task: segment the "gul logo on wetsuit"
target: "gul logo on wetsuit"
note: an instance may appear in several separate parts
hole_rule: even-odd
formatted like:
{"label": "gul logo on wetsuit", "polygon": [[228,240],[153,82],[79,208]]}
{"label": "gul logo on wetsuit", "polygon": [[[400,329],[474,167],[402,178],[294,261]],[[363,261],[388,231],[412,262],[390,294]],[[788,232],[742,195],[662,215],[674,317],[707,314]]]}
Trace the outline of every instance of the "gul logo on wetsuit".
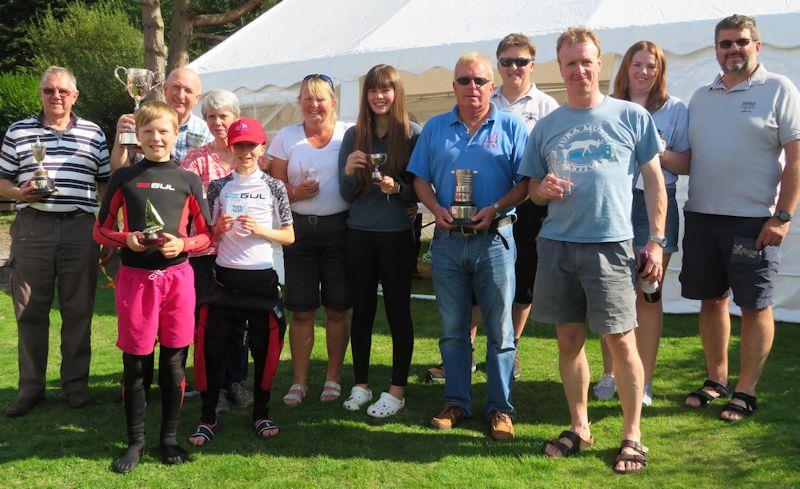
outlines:
{"label": "gul logo on wetsuit", "polygon": [[175,191],[175,188],[170,184],[155,182],[137,182],[136,185],[137,188],[142,188],[157,189],[164,190]]}
{"label": "gul logo on wetsuit", "polygon": [[230,199],[266,199],[266,196],[262,193],[236,192],[234,193],[225,193],[223,198]]}

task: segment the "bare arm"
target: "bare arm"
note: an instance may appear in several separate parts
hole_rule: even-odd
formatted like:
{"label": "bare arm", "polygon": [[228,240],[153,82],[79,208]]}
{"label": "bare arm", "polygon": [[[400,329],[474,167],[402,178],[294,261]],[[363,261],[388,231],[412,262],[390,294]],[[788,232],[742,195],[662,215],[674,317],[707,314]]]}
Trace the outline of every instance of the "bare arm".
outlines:
{"label": "bare arm", "polygon": [[43,196],[30,193],[34,190],[31,180],[28,181],[20,187],[10,180],[4,179],[0,179],[0,195],[8,199],[18,201],[30,203],[36,202],[40,200]]}
{"label": "bare arm", "polygon": [[[800,199],[800,164],[800,139],[785,144],[783,148],[785,153],[785,164],[780,183],[780,191],[776,205],[776,211],[786,211],[792,215]],[[756,246],[757,250],[770,245],[779,246],[788,232],[791,223],[782,221],[776,217],[771,217],[764,225],[757,239]]]}
{"label": "bare arm", "polygon": [[449,224],[453,221],[453,217],[447,209],[440,205],[429,182],[419,177],[415,177],[414,182],[414,188],[421,202],[433,213],[436,222],[436,226],[448,230],[453,229],[453,225]]}
{"label": "bare arm", "polygon": [[667,150],[660,157],[660,164],[670,172],[676,175],[689,175],[690,167],[690,161],[691,151],[689,150],[681,153]]}
{"label": "bare arm", "polygon": [[129,132],[135,127],[133,114],[123,114],[118,120],[116,128],[116,134],[114,138],[114,144],[110,156],[109,161],[112,172],[122,167],[127,166],[130,155],[127,147],[119,143],[119,134],[125,132]]}
{"label": "bare arm", "polygon": [[[644,183],[644,191],[651,236],[665,237],[665,225],[667,206],[667,195],[662,172],[657,155],[640,168]],[[650,253],[650,260],[640,275],[645,280],[650,282],[661,280],[663,272],[662,267],[663,250],[660,245],[648,239],[645,249]]]}
{"label": "bare arm", "polygon": [[504,210],[516,206],[527,198],[527,191],[528,185],[525,180],[521,180],[514,185],[507,193],[497,201],[498,206],[496,209],[492,204],[486,207],[472,217],[475,229],[487,229],[492,223],[499,213]]}
{"label": "bare arm", "polygon": [[288,178],[288,161],[276,157],[272,157],[270,165],[270,174],[274,177],[280,179],[284,184],[286,188],[289,201],[293,202],[313,197],[319,192],[319,187],[318,183],[307,180],[303,180],[299,185],[295,186],[289,183]]}

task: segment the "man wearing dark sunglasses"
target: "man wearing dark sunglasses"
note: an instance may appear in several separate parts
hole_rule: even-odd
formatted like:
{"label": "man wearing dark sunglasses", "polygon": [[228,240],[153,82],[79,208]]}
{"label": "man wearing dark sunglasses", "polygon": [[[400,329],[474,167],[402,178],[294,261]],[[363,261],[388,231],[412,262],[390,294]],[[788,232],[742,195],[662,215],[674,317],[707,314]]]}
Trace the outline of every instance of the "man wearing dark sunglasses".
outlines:
{"label": "man wearing dark sunglasses", "polygon": [[[8,417],[23,416],[44,400],[48,351],[49,316],[57,281],[61,321],[61,384],[68,406],[79,409],[89,403],[88,378],[91,352],[90,332],[97,275],[98,247],[91,236],[97,210],[97,184],[109,178],[109,155],[104,134],[98,126],[75,115],[71,110],[79,95],[74,75],[68,69],[53,66],[46,69],[40,81],[40,96],[43,109],[40,115],[14,123],[6,133],[0,158],[0,195],[16,201],[18,212],[11,230],[12,246],[13,299],[18,327],[19,357],[19,398],[4,411]],[[48,195],[37,194],[31,179],[37,167],[33,154],[36,142],[46,145],[44,165],[58,192]]]}
{"label": "man wearing dark sunglasses", "polygon": [[[497,67],[503,83],[492,94],[491,100],[498,109],[521,117],[530,131],[539,120],[557,108],[558,104],[554,99],[537,88],[532,80],[536,47],[525,34],[511,33],[501,40],[496,51],[498,62]],[[517,257],[515,265],[515,293],[512,311],[516,344],[522,334],[530,312],[537,261],[536,245],[535,240],[547,211],[547,206],[539,206],[527,200],[517,207],[517,220],[514,224],[514,236],[517,249]],[[519,365],[519,345],[514,363],[514,376],[516,380],[521,377],[521,369]]]}
{"label": "man wearing dark sunglasses", "polygon": [[[683,402],[686,407],[699,408],[721,398],[732,397],[719,416],[722,421],[734,422],[750,416],[757,409],[756,386],[771,348],[774,334],[774,322],[772,314],[773,292],[780,257],[779,248],[789,229],[791,218],[800,196],[800,94],[788,78],[767,71],[757,59],[761,46],[755,18],[733,14],[719,22],[715,30],[715,52],[721,72],[712,83],[697,89],[689,106],[689,141],[692,152],[688,199],[685,206],[685,230],[682,271],[680,277],[683,297],[701,301],[700,329],[707,369],[707,379],[702,387],[687,395]],[[741,308],[740,375],[732,395],[728,383],[728,345],[731,329],[728,305],[731,292],[735,303]],[[785,155],[785,165],[778,160],[782,150]]]}
{"label": "man wearing dark sunglasses", "polygon": [[[471,348],[469,334],[471,303],[473,290],[483,316],[487,337],[486,363],[488,395],[485,413],[490,421],[490,432],[493,439],[511,439],[515,434],[512,420],[514,413],[511,398],[515,349],[511,311],[515,249],[512,228],[514,207],[525,198],[525,184],[516,172],[527,137],[527,130],[521,119],[498,110],[489,101],[494,86],[491,63],[480,53],[467,53],[456,64],[453,85],[457,104],[451,112],[435,116],[425,124],[407,169],[416,176],[414,186],[420,199],[435,216],[436,224],[432,248],[432,276],[443,327],[440,346],[445,372],[445,409],[430,421],[438,429],[449,429],[472,415],[471,378]],[[454,200],[456,188],[454,170],[473,170],[472,200],[477,208],[470,225],[454,225],[450,207]]]}

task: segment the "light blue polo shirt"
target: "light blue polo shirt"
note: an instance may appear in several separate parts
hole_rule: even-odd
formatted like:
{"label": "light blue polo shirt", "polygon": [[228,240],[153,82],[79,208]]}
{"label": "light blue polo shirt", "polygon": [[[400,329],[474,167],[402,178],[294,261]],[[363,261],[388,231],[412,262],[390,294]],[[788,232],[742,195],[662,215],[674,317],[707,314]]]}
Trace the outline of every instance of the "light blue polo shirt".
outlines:
{"label": "light blue polo shirt", "polygon": [[[470,137],[467,126],[459,119],[457,106],[450,112],[434,116],[425,124],[412,154],[407,171],[433,184],[439,204],[447,208],[453,203],[455,190],[455,176],[452,171],[458,169],[474,170],[478,172],[473,178],[473,199],[479,211],[503,197],[523,177],[517,173],[529,134],[524,123],[519,117],[497,110],[492,103],[489,115],[474,136]],[[512,208],[504,214],[514,213]]]}
{"label": "light blue polo shirt", "polygon": [[564,104],[537,123],[531,133],[520,169],[521,174],[541,181],[549,171],[549,153],[556,150],[567,150],[573,185],[571,195],[561,200],[549,200],[548,214],[538,235],[551,240],[581,243],[617,242],[633,238],[631,218],[633,176],[637,167],[649,162],[659,151],[659,137],[652,117],[641,105],[605,96],[604,101],[595,107],[587,109],[574,109]]}

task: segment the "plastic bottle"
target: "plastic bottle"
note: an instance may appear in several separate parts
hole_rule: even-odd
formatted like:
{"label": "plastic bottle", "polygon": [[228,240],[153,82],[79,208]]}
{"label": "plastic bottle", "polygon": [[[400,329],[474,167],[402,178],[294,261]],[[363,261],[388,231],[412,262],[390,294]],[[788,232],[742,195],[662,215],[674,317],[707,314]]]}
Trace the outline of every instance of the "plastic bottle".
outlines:
{"label": "plastic bottle", "polygon": [[[644,300],[649,303],[654,303],[661,300],[661,292],[658,281],[653,282],[649,282],[639,278],[640,288],[643,294]],[[642,273],[648,261],[650,261],[650,255],[644,248],[640,252],[640,256],[638,273]]]}

